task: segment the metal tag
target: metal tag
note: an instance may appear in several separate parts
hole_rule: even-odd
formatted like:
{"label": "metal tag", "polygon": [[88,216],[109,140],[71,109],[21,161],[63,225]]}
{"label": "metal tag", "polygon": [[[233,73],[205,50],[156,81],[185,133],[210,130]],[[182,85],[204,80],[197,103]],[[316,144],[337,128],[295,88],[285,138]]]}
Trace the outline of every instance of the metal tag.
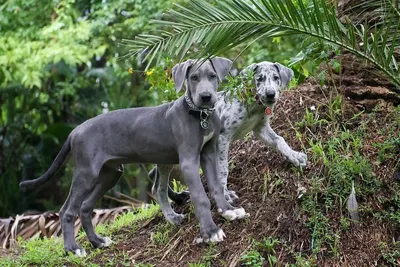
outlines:
{"label": "metal tag", "polygon": [[200,124],[203,129],[207,129],[209,127],[209,123],[205,120],[204,120],[200,122]]}

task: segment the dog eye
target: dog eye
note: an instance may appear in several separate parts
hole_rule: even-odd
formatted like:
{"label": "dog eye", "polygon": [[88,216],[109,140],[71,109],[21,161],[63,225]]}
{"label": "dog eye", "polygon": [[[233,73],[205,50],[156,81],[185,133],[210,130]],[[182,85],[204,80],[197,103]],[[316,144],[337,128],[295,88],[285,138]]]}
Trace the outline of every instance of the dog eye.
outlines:
{"label": "dog eye", "polygon": [[210,75],[211,79],[215,79],[217,77],[216,74],[212,74]]}
{"label": "dog eye", "polygon": [[279,76],[275,76],[277,75],[273,76],[274,81],[278,81],[279,80]]}
{"label": "dog eye", "polygon": [[195,75],[194,75],[189,78],[193,81],[197,81],[198,79],[199,78]]}

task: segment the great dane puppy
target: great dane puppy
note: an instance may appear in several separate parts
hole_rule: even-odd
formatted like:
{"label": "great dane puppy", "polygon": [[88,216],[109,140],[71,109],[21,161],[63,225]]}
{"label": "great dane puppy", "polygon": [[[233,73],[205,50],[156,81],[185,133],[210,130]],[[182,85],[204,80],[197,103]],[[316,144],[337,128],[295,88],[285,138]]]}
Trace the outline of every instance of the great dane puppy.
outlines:
{"label": "great dane puppy", "polygon": [[116,110],[87,120],[72,131],[53,163],[43,176],[33,180],[23,181],[19,188],[34,188],[50,179],[61,168],[70,153],[74,161],[74,173],[70,193],[60,211],[60,216],[65,250],[73,252],[80,257],[87,254],[77,243],[74,236],[74,218],[79,214],[84,229],[91,244],[98,248],[110,246],[112,240],[107,237],[102,237],[95,233],[92,223],[92,212],[98,200],[117,183],[123,171],[123,164],[132,163],[152,163],[159,164],[159,176],[153,189],[167,222],[180,223],[183,216],[174,212],[168,201],[167,190],[169,173],[173,164],[179,164],[186,183],[188,185],[196,216],[200,222],[201,242],[221,242],[225,236],[222,230],[213,221],[210,209],[210,202],[205,192],[199,176],[199,168],[202,167],[208,182],[211,186],[211,194],[221,215],[228,219],[233,219],[246,217],[244,210],[235,208],[226,201],[222,185],[218,179],[217,142],[220,129],[220,119],[212,110],[217,98],[217,88],[220,82],[229,72],[232,62],[224,58],[215,57],[199,65],[199,61],[189,60],[174,67],[172,73],[176,88],[179,92],[186,79],[186,94],[175,101],[155,107],[145,107]]}
{"label": "great dane puppy", "polygon": [[[252,64],[244,69],[239,75],[243,75],[249,71],[254,73],[253,77],[255,86],[253,92],[257,102],[250,104],[245,104],[235,97],[231,99],[229,93],[222,92],[218,93],[218,100],[215,106],[217,113],[221,120],[221,132],[219,136],[218,144],[219,177],[224,187],[224,193],[227,200],[231,203],[238,197],[234,191],[227,190],[227,179],[229,171],[228,158],[229,145],[233,141],[242,138],[248,133],[252,131],[256,137],[277,150],[293,164],[296,166],[305,167],[307,160],[307,156],[303,153],[295,151],[287,144],[284,138],[275,133],[270,124],[270,120],[273,115],[273,110],[276,102],[278,101],[281,89],[286,88],[293,76],[293,71],[279,63],[274,63],[266,61]],[[169,187],[169,197],[177,203],[183,202],[188,196],[187,192],[178,193],[174,192]],[[156,168],[149,172],[149,177],[154,179],[156,172]],[[172,175],[176,178],[180,176],[179,170],[175,168]]]}

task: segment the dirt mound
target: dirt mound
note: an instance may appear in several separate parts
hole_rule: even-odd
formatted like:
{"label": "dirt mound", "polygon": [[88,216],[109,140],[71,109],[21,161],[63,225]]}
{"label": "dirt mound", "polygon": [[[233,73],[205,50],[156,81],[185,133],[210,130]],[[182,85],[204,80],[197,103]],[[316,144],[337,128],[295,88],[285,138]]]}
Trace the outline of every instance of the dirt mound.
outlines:
{"label": "dirt mound", "polygon": [[[399,127],[394,124],[400,121],[394,102],[374,103],[374,113],[361,112],[365,107],[358,105],[349,97],[342,97],[347,88],[340,87],[338,94],[333,87],[320,86],[311,80],[296,89],[284,92],[276,109],[272,127],[278,134],[282,135],[293,149],[308,152],[309,164],[302,172],[295,168],[279,154],[252,137],[233,143],[230,152],[230,166],[229,187],[241,197],[236,206],[243,206],[251,215],[247,221],[226,222],[213,209],[213,217],[218,225],[223,229],[227,236],[225,241],[216,245],[199,245],[192,243],[199,233],[198,223],[193,214],[180,228],[174,227],[169,231],[167,243],[160,245],[151,241],[156,232],[166,231],[159,226],[165,223],[161,215],[146,223],[133,233],[128,230],[121,231],[119,235],[121,242],[116,245],[116,250],[125,252],[132,262],[140,262],[166,266],[186,266],[190,263],[204,263],[210,266],[238,266],[241,254],[254,248],[254,241],[262,241],[267,237],[278,241],[272,249],[260,250],[264,258],[280,263],[315,264],[319,266],[360,266],[364,264],[382,264],[395,263],[397,259],[393,254],[394,240],[398,240],[400,232],[397,219],[399,208],[395,199],[400,198],[396,191],[399,187],[393,177],[399,157],[400,147],[391,146],[386,150],[376,144],[400,139]],[[347,165],[346,159],[354,157],[355,169],[363,158],[368,160],[353,178],[359,187],[357,194],[360,207],[361,222],[355,223],[348,220],[344,196],[348,196],[350,187],[341,188],[341,182],[333,179],[335,168],[323,159],[325,152],[317,151],[313,144],[334,144],[336,138],[342,140],[337,152]],[[119,256],[112,250],[105,250],[106,256]],[[346,174],[347,170],[339,163],[336,168]],[[192,209],[187,205],[177,210],[188,212]],[[395,156],[388,158],[381,154],[389,151]],[[352,153],[345,146],[357,146]],[[350,179],[344,178],[343,183],[350,183]],[[393,219],[385,210],[392,212]],[[348,133],[350,137],[339,137]],[[343,155],[344,151],[349,151],[349,155]]]}

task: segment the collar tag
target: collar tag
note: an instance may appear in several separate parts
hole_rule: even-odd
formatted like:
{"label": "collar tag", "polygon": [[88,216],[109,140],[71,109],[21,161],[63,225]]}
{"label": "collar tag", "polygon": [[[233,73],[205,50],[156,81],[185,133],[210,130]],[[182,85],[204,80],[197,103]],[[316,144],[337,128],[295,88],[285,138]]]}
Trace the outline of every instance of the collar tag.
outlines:
{"label": "collar tag", "polygon": [[265,114],[269,116],[272,115],[273,112],[272,109],[273,108],[267,107],[265,109]]}
{"label": "collar tag", "polygon": [[209,122],[207,121],[207,117],[208,118],[210,114],[206,111],[201,110],[200,113],[200,120],[201,120],[200,124],[203,129],[207,129],[209,126]]}

